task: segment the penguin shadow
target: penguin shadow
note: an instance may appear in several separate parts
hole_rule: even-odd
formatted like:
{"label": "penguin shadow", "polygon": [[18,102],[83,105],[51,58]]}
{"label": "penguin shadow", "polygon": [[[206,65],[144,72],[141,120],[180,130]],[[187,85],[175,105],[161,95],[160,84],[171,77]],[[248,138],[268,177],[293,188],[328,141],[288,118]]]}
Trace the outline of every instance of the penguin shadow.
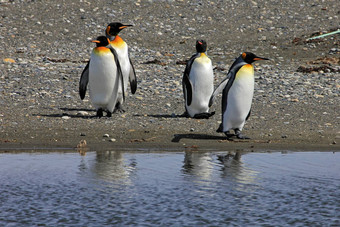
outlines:
{"label": "penguin shadow", "polygon": [[71,111],[69,112],[75,111],[73,112],[80,111],[94,112],[97,110],[93,109],[81,108],[59,108],[60,110],[67,111]]}
{"label": "penguin shadow", "polygon": [[[215,110],[214,112],[208,113],[197,114],[197,117],[195,114],[195,117],[191,117],[187,114],[185,112],[181,114],[174,114],[176,113],[168,114],[159,114],[147,115],[148,117],[159,118],[177,118],[200,119],[208,119],[215,114]],[[143,115],[137,114],[133,116],[145,116]]]}
{"label": "penguin shadow", "polygon": [[60,110],[70,112],[76,112],[75,114],[69,113],[64,113],[66,112],[61,113],[49,114],[33,114],[33,116],[49,117],[54,118],[60,118],[66,116],[72,118],[78,118],[87,119],[94,118],[98,117],[94,114],[95,115],[89,115],[83,116],[85,115],[81,115],[77,112],[82,111],[91,112],[95,112],[95,110],[94,109],[76,108],[59,108]]}
{"label": "penguin shadow", "polygon": [[189,133],[187,134],[175,134],[173,140],[172,138],[171,142],[179,143],[181,139],[185,139],[202,140],[227,140],[227,137],[223,136],[218,136],[203,134],[193,134]]}
{"label": "penguin shadow", "polygon": [[[152,115],[147,115],[148,117],[159,118],[189,118],[186,115],[182,114],[154,114]],[[140,114],[135,114],[134,116],[138,117],[145,116]]]}

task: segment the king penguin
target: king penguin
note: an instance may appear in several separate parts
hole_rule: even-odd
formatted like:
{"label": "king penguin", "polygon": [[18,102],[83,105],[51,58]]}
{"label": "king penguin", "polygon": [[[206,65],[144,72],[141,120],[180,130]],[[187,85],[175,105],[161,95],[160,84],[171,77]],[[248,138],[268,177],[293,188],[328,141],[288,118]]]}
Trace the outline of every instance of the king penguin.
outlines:
{"label": "king penguin", "polygon": [[241,132],[247,119],[249,118],[251,110],[252,101],[254,90],[254,69],[251,64],[255,61],[262,60],[269,60],[269,59],[256,56],[255,54],[248,52],[244,52],[237,58],[230,68],[226,78],[220,84],[215,90],[213,94],[210,99],[209,106],[211,106],[213,102],[215,96],[223,89],[222,100],[222,122],[218,128],[217,132],[223,132],[229,138],[234,135],[229,133],[229,130],[234,130],[237,138],[242,139],[251,139],[246,136],[241,134]]}
{"label": "king penguin", "polygon": [[108,38],[104,36],[100,36],[95,40],[90,41],[96,43],[96,46],[93,50],[89,61],[82,73],[80,80],[79,87],[79,92],[81,99],[84,99],[86,92],[87,84],[89,84],[89,88],[90,98],[93,105],[96,109],[97,113],[97,117],[103,117],[103,111],[106,111],[108,117],[111,117],[113,111],[117,102],[118,96],[118,92],[119,86],[124,87],[123,81],[123,77],[120,65],[116,51],[111,47],[109,45],[110,42]]}
{"label": "king penguin", "polygon": [[205,118],[207,119],[212,116],[216,112],[209,113],[209,100],[213,92],[214,88],[213,82],[214,78],[213,72],[212,63],[209,57],[205,53],[207,49],[207,44],[205,40],[196,40],[196,49],[197,53],[192,56],[187,63],[183,76],[182,83],[185,103],[185,107],[186,111],[184,114],[188,117],[199,118]]}
{"label": "king penguin", "polygon": [[134,67],[128,53],[128,46],[126,42],[119,36],[118,37],[119,32],[125,28],[132,26],[133,25],[124,25],[118,22],[114,22],[109,24],[106,29],[105,33],[106,37],[110,39],[110,44],[117,52],[122,71],[124,83],[124,90],[120,85],[118,93],[119,93],[117,103],[114,111],[124,112],[122,105],[124,102],[124,96],[127,90],[128,82],[130,82],[131,94],[135,94],[137,87],[137,81]]}

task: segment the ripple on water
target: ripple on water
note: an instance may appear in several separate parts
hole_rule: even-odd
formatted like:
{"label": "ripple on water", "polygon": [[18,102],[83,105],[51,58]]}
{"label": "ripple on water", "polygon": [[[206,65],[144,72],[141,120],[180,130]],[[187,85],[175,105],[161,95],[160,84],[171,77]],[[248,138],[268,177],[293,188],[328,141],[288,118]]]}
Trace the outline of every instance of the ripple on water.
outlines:
{"label": "ripple on water", "polygon": [[127,225],[181,225],[186,226],[227,225],[304,225],[340,225],[339,207],[340,201],[340,163],[339,153],[324,152],[270,153],[252,153],[248,154],[221,152],[136,153],[120,152],[90,152],[86,156],[70,153],[28,154],[0,154],[0,211],[0,225],[99,225],[112,225],[116,224]]}

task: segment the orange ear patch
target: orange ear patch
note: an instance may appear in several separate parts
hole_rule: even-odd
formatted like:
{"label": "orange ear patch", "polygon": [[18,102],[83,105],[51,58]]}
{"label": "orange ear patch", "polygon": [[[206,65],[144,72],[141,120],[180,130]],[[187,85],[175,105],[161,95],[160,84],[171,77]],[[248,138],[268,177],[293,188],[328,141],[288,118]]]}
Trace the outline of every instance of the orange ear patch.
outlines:
{"label": "orange ear patch", "polygon": [[107,26],[106,30],[106,34],[109,35],[110,27],[111,26]]}
{"label": "orange ear patch", "polygon": [[244,53],[246,52],[242,53],[242,58],[245,59],[246,57],[246,53]]}

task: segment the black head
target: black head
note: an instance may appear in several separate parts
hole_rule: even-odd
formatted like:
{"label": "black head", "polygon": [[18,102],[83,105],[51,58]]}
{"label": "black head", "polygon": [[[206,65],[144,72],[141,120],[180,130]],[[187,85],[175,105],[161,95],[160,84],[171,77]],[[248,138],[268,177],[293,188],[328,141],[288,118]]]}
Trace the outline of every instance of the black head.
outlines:
{"label": "black head", "polygon": [[111,23],[107,26],[106,31],[106,36],[108,37],[113,36],[117,36],[120,31],[127,27],[133,26],[131,25],[123,25],[122,23],[116,22],[112,22],[114,23]]}
{"label": "black head", "polygon": [[96,43],[96,46],[99,47],[105,46],[109,45],[110,42],[108,38],[104,36],[100,36],[98,37],[94,40],[90,41]]}
{"label": "black head", "polygon": [[269,59],[256,56],[256,55],[250,52],[245,52],[241,54],[242,59],[247,63],[250,64],[254,62],[254,61],[263,60],[269,60]]}
{"label": "black head", "polygon": [[202,53],[206,52],[207,48],[207,44],[205,40],[197,40],[196,43],[196,49],[197,53]]}

